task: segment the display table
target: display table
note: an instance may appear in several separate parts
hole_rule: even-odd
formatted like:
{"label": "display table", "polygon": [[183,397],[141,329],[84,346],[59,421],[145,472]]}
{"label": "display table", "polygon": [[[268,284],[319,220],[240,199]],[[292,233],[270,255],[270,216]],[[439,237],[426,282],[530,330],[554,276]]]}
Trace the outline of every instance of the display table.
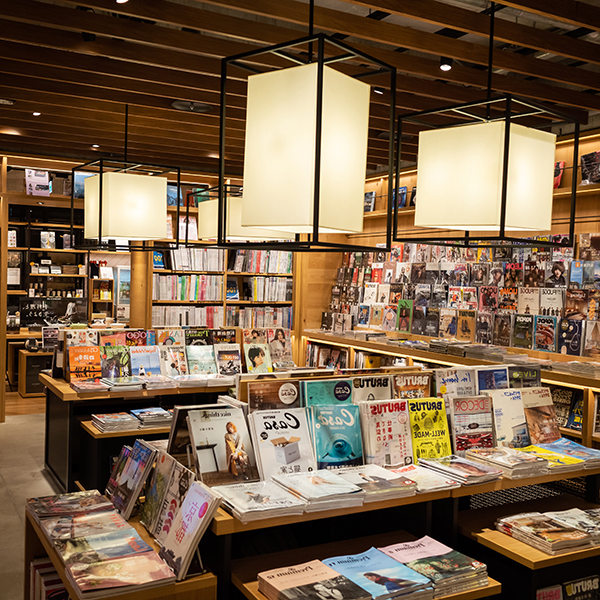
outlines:
{"label": "display table", "polygon": [[40,371],[51,367],[52,363],[53,352],[41,351],[35,352],[31,352],[24,349],[19,349],[19,366],[18,389],[19,393],[22,397],[39,396],[44,395],[44,387],[39,379]]}
{"label": "display table", "polygon": [[[161,598],[172,600],[216,600],[217,582],[217,577],[210,572],[202,575],[194,576],[180,582],[169,583],[158,587],[137,591],[130,589],[121,593],[113,594],[113,590],[106,590],[110,598],[117,600],[149,600]],[[73,587],[65,575],[65,566],[54,546],[32,516],[26,510],[25,529],[24,588],[24,600],[30,600],[30,590],[29,565],[33,559],[42,557],[47,555],[51,560],[58,574],[65,586],[72,600],[81,599],[82,595],[79,590]],[[138,519],[134,518],[129,521],[139,534],[154,550],[158,552],[158,545],[140,523]]]}
{"label": "display table", "polygon": [[105,474],[110,468],[110,457],[118,453],[122,445],[131,442],[136,438],[157,439],[166,437],[169,431],[159,427],[160,431],[138,430],[130,432],[118,432],[117,436],[101,433],[90,426],[82,426],[82,422],[91,422],[91,414],[128,411],[132,409],[159,406],[170,408],[176,405],[206,404],[216,402],[218,395],[227,391],[229,387],[201,387],[169,388],[123,392],[101,392],[81,394],[76,393],[67,382],[41,374],[39,379],[46,389],[45,440],[45,467],[53,476],[62,492],[70,492],[79,490],[76,482],[80,480],[84,488],[103,490],[108,479]]}

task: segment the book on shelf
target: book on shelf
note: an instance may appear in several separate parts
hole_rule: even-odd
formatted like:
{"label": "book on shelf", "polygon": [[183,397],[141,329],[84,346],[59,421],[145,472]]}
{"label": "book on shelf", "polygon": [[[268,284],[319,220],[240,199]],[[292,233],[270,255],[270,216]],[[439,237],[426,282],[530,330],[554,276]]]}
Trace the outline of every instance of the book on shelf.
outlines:
{"label": "book on shelf", "polygon": [[470,396],[461,396],[449,395],[450,419],[450,429],[452,438],[454,453],[463,456],[466,450],[473,448],[492,448],[494,444],[492,405],[491,399],[488,395]]}
{"label": "book on shelf", "polygon": [[51,496],[28,498],[26,506],[27,509],[39,523],[42,518],[73,515],[71,516],[95,513],[101,511],[113,510],[113,506],[111,502],[97,490],[83,491]]}
{"label": "book on shelf", "polygon": [[559,439],[561,435],[556,417],[555,410],[550,389],[545,387],[537,388],[524,388],[520,390],[527,425],[531,442],[533,445],[552,442]]}
{"label": "book on shelf", "polygon": [[444,400],[437,398],[425,398],[423,399],[408,400],[409,411],[412,434],[413,458],[415,463],[421,458],[446,456],[452,453]]}
{"label": "book on shelf", "polygon": [[502,470],[503,476],[512,479],[518,479],[543,475],[548,474],[548,462],[544,459],[506,447],[497,447],[493,448],[472,448],[467,450],[465,454],[466,458],[472,461],[487,464]]}
{"label": "book on shelf", "polygon": [[412,464],[406,466],[392,469],[391,472],[404,476],[413,481],[417,484],[417,493],[427,493],[460,487],[461,484],[450,478],[419,465]]}
{"label": "book on shelf", "polygon": [[101,369],[102,377],[108,377],[112,378],[121,377],[127,377],[131,376],[131,357],[127,346],[100,346],[101,362]]}
{"label": "book on shelf", "polygon": [[360,465],[341,467],[336,470],[336,474],[340,477],[362,489],[365,494],[364,499],[365,503],[403,497],[411,496],[416,493],[417,485],[414,481],[375,464],[368,464],[364,465]]}
{"label": "book on shelf", "polygon": [[191,486],[174,518],[169,531],[160,550],[159,555],[174,572],[178,581],[183,580],[187,574],[201,539],[220,504],[220,496],[205,485],[196,481]]}
{"label": "book on shelf", "polygon": [[254,452],[243,409],[237,408],[231,408],[219,405],[219,408],[211,408],[188,411],[188,424],[194,459],[196,467],[196,472],[205,484],[209,486],[247,480],[259,480]]}
{"label": "book on shelf", "polygon": [[529,432],[527,426],[521,393],[521,390],[515,389],[507,389],[503,390],[489,390],[485,393],[491,397],[494,415],[494,428],[496,444],[503,447],[518,448],[529,446],[530,442]]}
{"label": "book on shelf", "polygon": [[502,470],[481,463],[477,463],[465,458],[455,455],[451,455],[438,458],[423,458],[419,459],[419,465],[423,466],[443,475],[459,482],[463,485],[474,485],[499,479],[502,475]]}

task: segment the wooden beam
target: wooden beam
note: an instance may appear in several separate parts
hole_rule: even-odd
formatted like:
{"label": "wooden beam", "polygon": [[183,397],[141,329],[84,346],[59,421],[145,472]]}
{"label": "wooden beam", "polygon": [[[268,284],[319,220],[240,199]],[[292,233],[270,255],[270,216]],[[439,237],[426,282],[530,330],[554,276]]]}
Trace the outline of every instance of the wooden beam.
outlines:
{"label": "wooden beam", "polygon": [[501,2],[502,4],[528,12],[551,18],[556,20],[580,27],[600,30],[600,8],[585,2],[574,0],[510,0]]}
{"label": "wooden beam", "polygon": [[[341,0],[345,2],[387,12],[393,14],[411,18],[468,33],[489,37],[490,27],[490,16],[434,0],[414,0],[410,2],[397,2],[393,0]],[[596,64],[600,64],[600,52],[597,44],[573,38],[539,28],[524,25],[503,19],[500,13],[494,23],[494,39],[523,47]],[[544,1],[544,7],[549,5]],[[564,6],[561,0],[560,6]]]}

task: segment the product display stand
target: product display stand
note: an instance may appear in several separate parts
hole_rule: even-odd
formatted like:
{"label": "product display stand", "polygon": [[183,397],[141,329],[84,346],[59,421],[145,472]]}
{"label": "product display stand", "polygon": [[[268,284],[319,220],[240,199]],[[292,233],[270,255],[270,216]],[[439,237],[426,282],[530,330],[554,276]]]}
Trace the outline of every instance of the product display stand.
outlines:
{"label": "product display stand", "polygon": [[[192,577],[180,582],[176,582],[153,588],[138,591],[130,587],[127,592],[114,594],[112,589],[107,589],[107,596],[116,600],[148,600],[161,598],[171,600],[217,600],[217,577],[209,572],[204,574]],[[65,567],[58,553],[42,529],[30,514],[26,512],[25,526],[24,587],[24,600],[30,600],[30,590],[29,567],[32,560],[47,555],[51,560],[72,600],[84,598],[79,590],[73,587],[65,575]],[[135,517],[129,521],[146,543],[152,546],[154,550],[158,552],[158,546]]]}
{"label": "product display stand", "polygon": [[[105,437],[94,439],[81,427],[79,417],[89,421],[92,413],[102,413],[127,411],[133,408],[141,408],[160,405],[167,408],[179,404],[199,404],[215,402],[218,395],[227,391],[227,387],[176,388],[170,389],[144,390],[128,392],[103,392],[88,394],[78,394],[63,380],[54,379],[41,373],[40,380],[46,387],[45,456],[45,467],[51,473],[63,492],[77,491],[78,487],[76,483],[84,472],[91,481],[101,482],[97,489],[103,489],[108,479],[106,475],[100,481],[101,473],[108,473],[111,448],[101,449],[100,444],[96,446],[93,464],[97,466],[87,473],[91,466],[89,459],[82,451],[83,444],[90,441],[103,442]],[[147,437],[148,431],[138,430],[130,439]],[[127,442],[127,436],[114,441],[118,449]],[[166,431],[160,438],[168,436]]]}

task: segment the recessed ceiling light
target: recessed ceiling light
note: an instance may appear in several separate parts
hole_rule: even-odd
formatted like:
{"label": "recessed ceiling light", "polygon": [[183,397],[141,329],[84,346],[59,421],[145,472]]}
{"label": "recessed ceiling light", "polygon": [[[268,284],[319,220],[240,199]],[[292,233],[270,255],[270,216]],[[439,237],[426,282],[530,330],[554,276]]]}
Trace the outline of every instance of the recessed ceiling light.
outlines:
{"label": "recessed ceiling light", "polygon": [[454,59],[445,57],[441,57],[440,60],[440,69],[443,71],[448,71],[452,69],[453,60]]}
{"label": "recessed ceiling light", "polygon": [[174,109],[187,112],[206,113],[212,111],[212,106],[208,104],[201,102],[194,102],[190,101],[176,100],[171,105]]}
{"label": "recessed ceiling light", "polygon": [[35,116],[36,117],[41,116],[41,112],[38,112],[36,111],[32,113],[34,117]]}
{"label": "recessed ceiling light", "polygon": [[44,203],[40,201],[38,201],[37,204],[39,205],[43,205]]}
{"label": "recessed ceiling light", "polygon": [[378,94],[383,95],[384,91],[382,88],[376,87],[373,89],[374,93]]}
{"label": "recessed ceiling light", "polygon": [[115,1],[119,4],[123,4],[127,2],[129,0],[117,0]]}
{"label": "recessed ceiling light", "polygon": [[99,144],[92,144],[92,148],[98,148],[100,147]]}

